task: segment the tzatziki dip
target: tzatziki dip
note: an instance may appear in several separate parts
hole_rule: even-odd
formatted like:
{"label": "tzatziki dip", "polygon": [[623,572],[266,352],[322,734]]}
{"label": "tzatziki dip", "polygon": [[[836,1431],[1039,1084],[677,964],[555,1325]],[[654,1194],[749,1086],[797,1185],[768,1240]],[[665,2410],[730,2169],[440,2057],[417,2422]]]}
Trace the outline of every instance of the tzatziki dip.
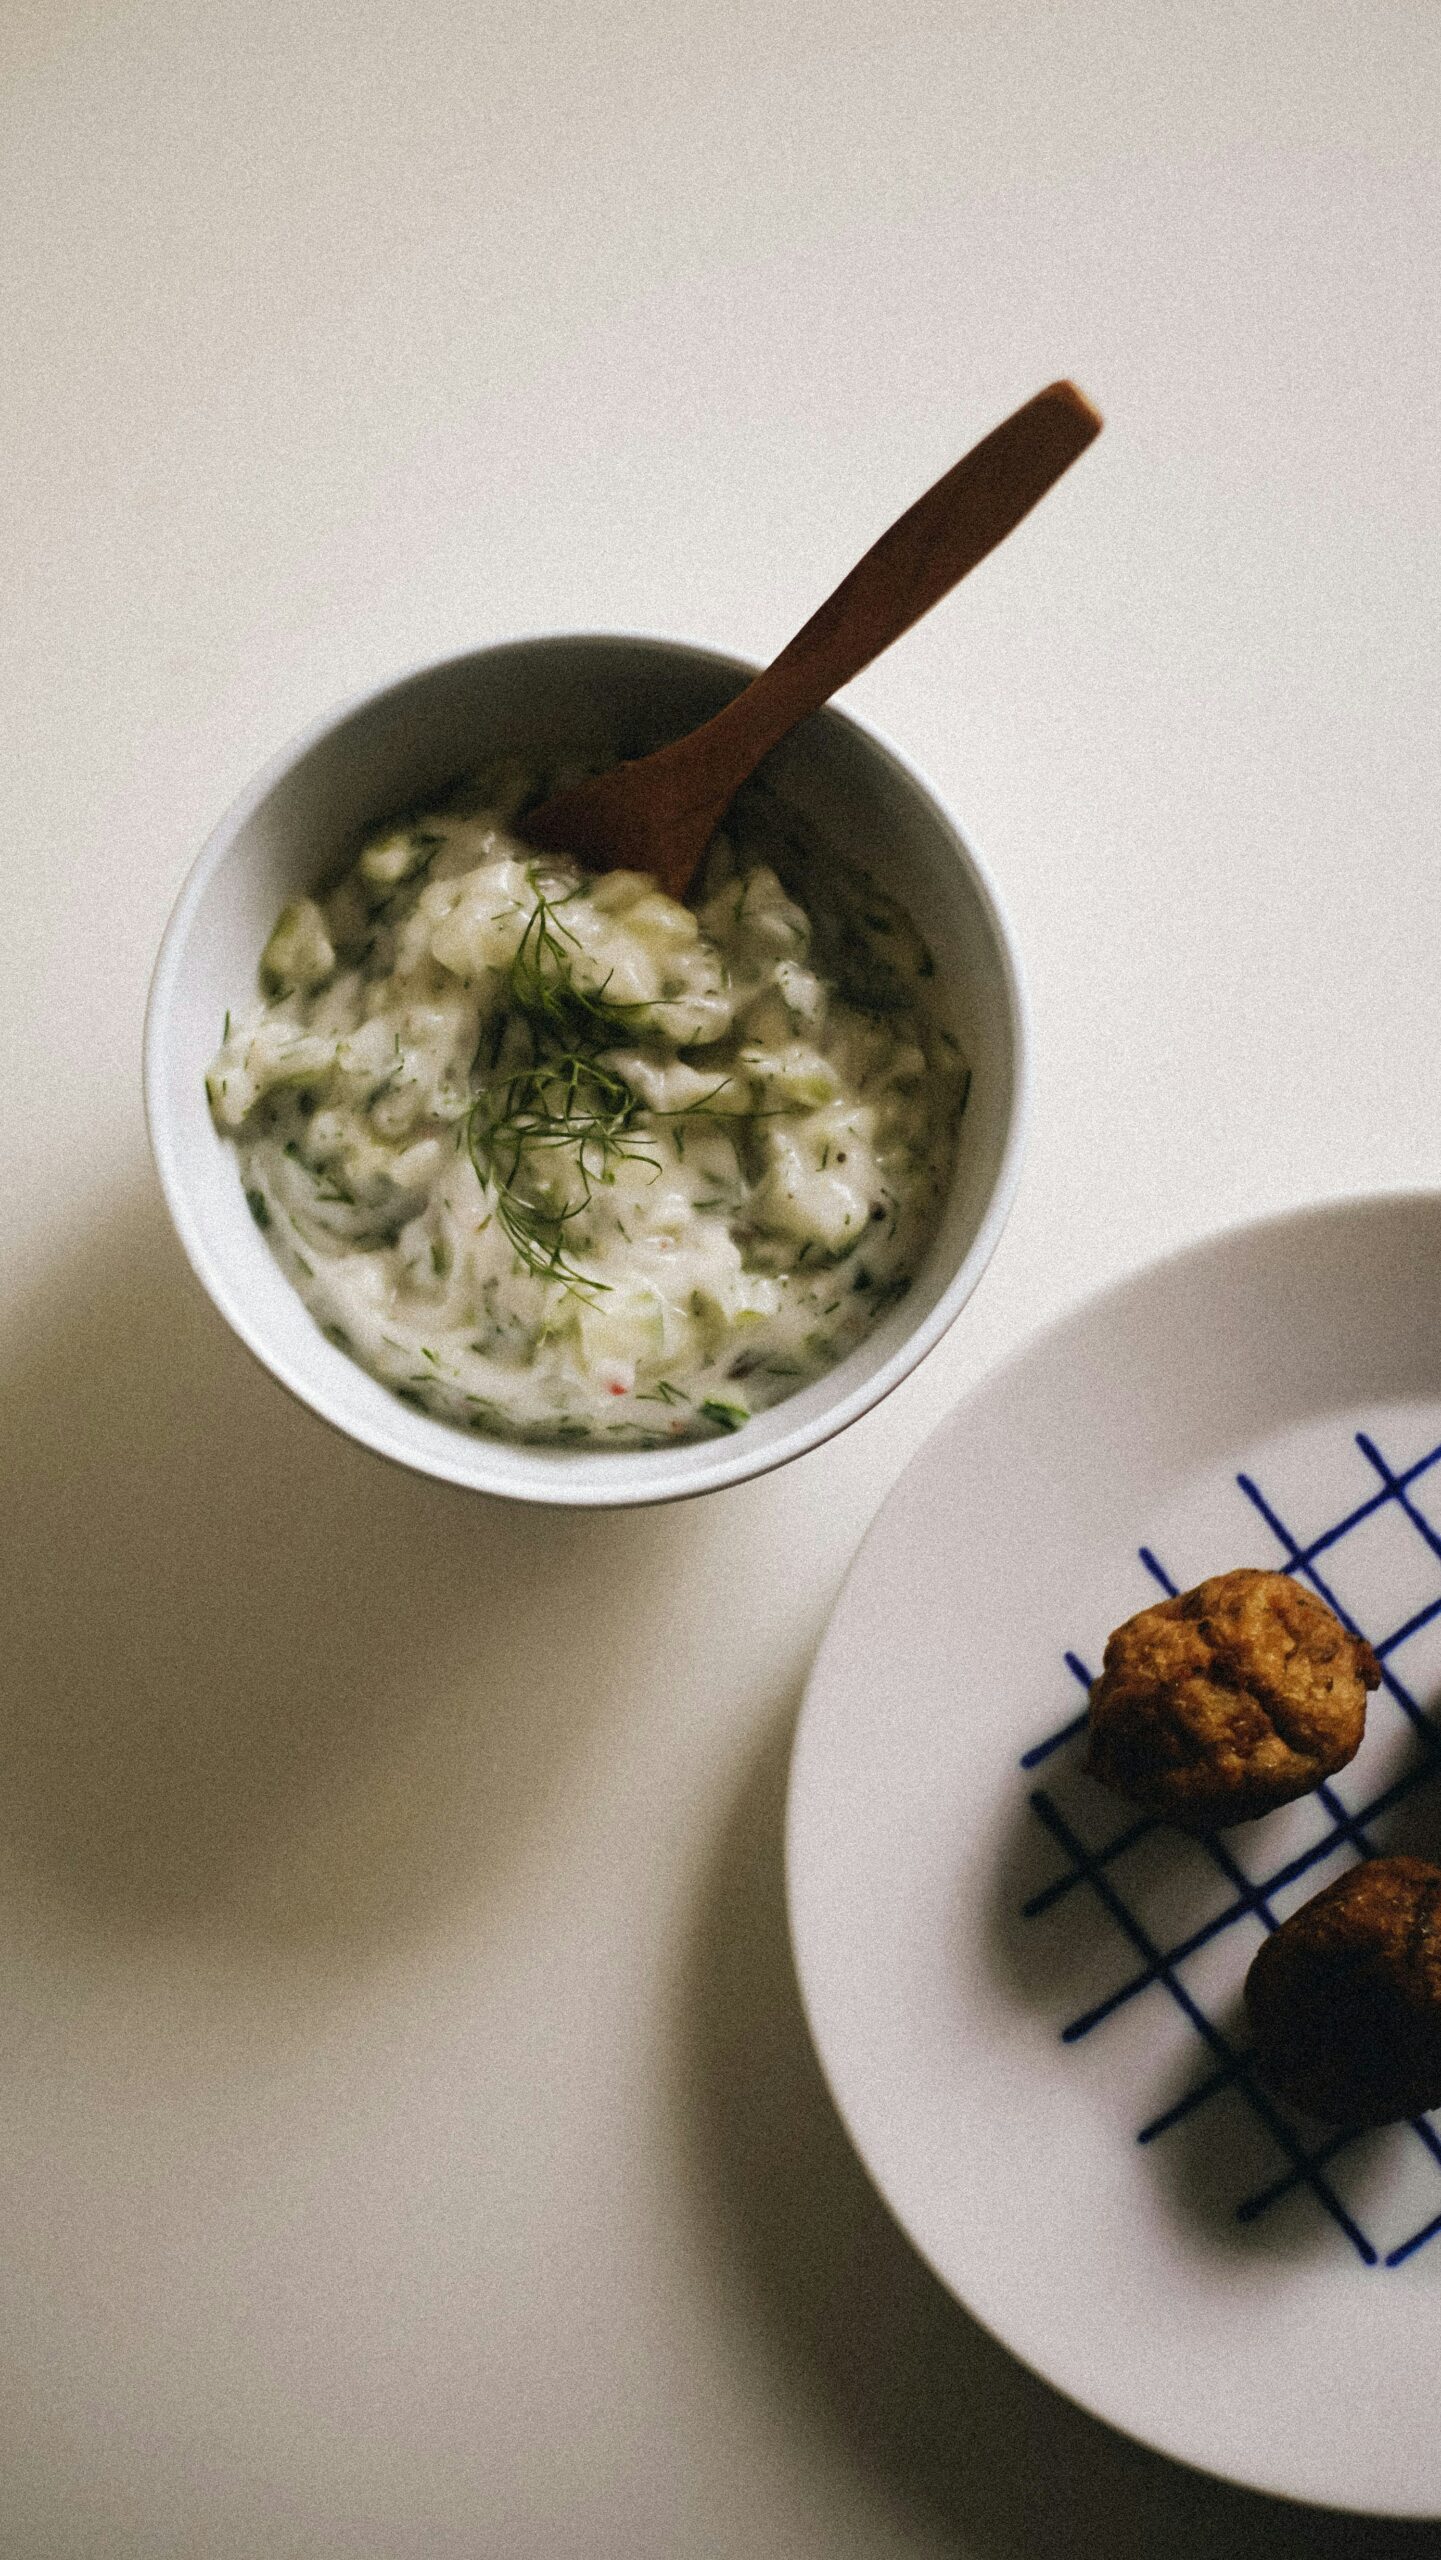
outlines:
{"label": "tzatziki dip", "polygon": [[930,1243],[951,1177],[968,1078],[955,1041],[933,1015],[930,956],[907,916],[862,873],[808,843],[796,814],[752,784],[712,846],[692,907],[627,870],[598,876],[528,847],[513,830],[519,814],[575,772],[540,775],[505,766],[433,808],[379,828],[330,894],[286,906],[264,950],[256,1003],[228,1021],[206,1085],[216,1127],[236,1144],[250,1212],[327,1336],[392,1390],[442,1422],[515,1439],[633,1449],[732,1431],[843,1358],[907,1288]]}

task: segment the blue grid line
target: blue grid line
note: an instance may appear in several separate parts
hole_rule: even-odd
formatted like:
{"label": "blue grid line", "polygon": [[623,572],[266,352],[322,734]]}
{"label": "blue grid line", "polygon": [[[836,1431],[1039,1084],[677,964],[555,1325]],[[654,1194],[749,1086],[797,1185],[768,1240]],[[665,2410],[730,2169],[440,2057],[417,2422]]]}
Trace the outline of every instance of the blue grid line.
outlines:
{"label": "blue grid line", "polygon": [[[1375,1854],[1362,1840],[1362,1827],[1391,1809],[1431,1771],[1410,1771],[1355,1814],[1348,1810],[1327,1783],[1314,1791],[1332,1818],[1333,1831],[1277,1874],[1268,1889],[1275,1893],[1350,1838],[1364,1855]],[[1385,1670],[1385,1656],[1441,1614],[1440,1597],[1372,1647],[1383,1667],[1383,1684],[1406,1714],[1429,1757],[1441,1758],[1441,1732],[1400,1681]],[[1085,1709],[1021,1757],[1021,1768],[1029,1771],[1086,1730],[1088,1715]],[[1036,1916],[1084,1879],[1069,1870],[1030,1898],[1023,1908],[1023,1916]],[[1153,1817],[1115,1836],[1098,1855],[1105,1862],[1120,1856],[1159,1823]],[[1282,1569],[1290,1574],[1305,1558],[1269,1506],[1263,1506],[1270,1527],[1291,1553]],[[1142,1547],[1138,1556],[1168,1596],[1175,1596],[1176,1586],[1149,1548]],[[1089,1692],[1092,1676],[1078,1656],[1068,1651],[1062,1659],[1073,1676]],[[1350,1514],[1350,1526],[1370,1515],[1392,1496],[1388,1493]],[[1362,1633],[1322,1586],[1321,1593],[1354,1635]],[[1256,1500],[1255,1489],[1240,1475],[1236,1482]],[[1199,1936],[1186,1950],[1190,1954],[1205,1939]],[[1403,1485],[1419,1468],[1394,1481]],[[1440,1450],[1421,1464],[1436,1464]],[[1441,1557],[1440,1536],[1435,1549]]]}
{"label": "blue grid line", "polygon": [[[1291,1858],[1268,1879],[1263,1890],[1272,1897],[1333,1854],[1347,1839],[1360,1847],[1362,1856],[1376,1853],[1362,1845],[1365,1829],[1409,1797],[1420,1784],[1438,1773],[1429,1767],[1410,1769],[1353,1815],[1340,1808],[1340,1819],[1314,1843]],[[1148,1817],[1114,1836],[1103,1848],[1092,1853],[1095,1864],[1110,1865],[1151,1832],[1165,1827],[1158,1817]],[[1022,1907],[1022,1917],[1037,1917],[1086,1879],[1069,1869],[1032,1895]],[[1178,1960],[1197,1951],[1251,1905],[1244,1902],[1228,1908],[1198,1928],[1191,1938],[1173,1952]],[[1133,1990],[1143,1989],[1152,1976],[1139,1974],[1123,1993],[1103,2003],[1105,2015]],[[1338,1804],[1329,1788],[1324,1793]]]}
{"label": "blue grid line", "polygon": [[[1158,1817],[1143,1816],[1110,1841],[1097,1863],[1110,1864],[1142,1840],[1163,1827]],[[1084,1879],[1072,1868],[1031,1896],[1022,1907],[1024,1918],[1037,1917]]]}
{"label": "blue grid line", "polygon": [[[1116,1924],[1150,1963],[1208,2048],[1240,2081],[1244,2060],[1191,1996],[1159,1949],[1099,1869],[1093,1867],[1081,1842],[1043,1792],[1038,1791],[1031,1801],[1054,1838],[1087,1871],[1087,1878]],[[1375,2262],[1376,2252],[1264,2094],[1248,2082],[1246,2093],[1274,2140],[1368,2265]]]}
{"label": "blue grid line", "polygon": [[[1287,1552],[1286,1572],[1301,1572],[1350,1633],[1360,1638],[1362,1631],[1330,1588],[1252,1481],[1244,1472],[1235,1479]],[[1418,1730],[1424,1722],[1423,1713],[1406,1689],[1385,1666],[1382,1650],[1389,1649],[1395,1638],[1382,1639],[1382,1647],[1373,1647],[1382,1663],[1383,1684]],[[1381,1504],[1395,1497],[1383,1492]]]}
{"label": "blue grid line", "polygon": [[[1242,2201],[1236,2208],[1236,2220],[1245,2223],[1258,2219],[1263,2212],[1297,2188],[1304,2181],[1294,2166]],[[1308,2156],[1311,2166],[1318,2169],[1327,2165],[1362,2138],[1360,2130],[1348,2130],[1322,2145]]]}
{"label": "blue grid line", "polygon": [[[1363,1829],[1410,1797],[1421,1783],[1437,1775],[1433,1768],[1412,1768],[1349,1820],[1346,1830],[1340,1837],[1334,1829],[1276,1870],[1263,1890],[1272,1898],[1334,1853],[1345,1837],[1361,1838]],[[1183,1961],[1244,1915],[1244,1904],[1231,1904],[1170,1951],[1174,1962]],[[1086,2016],[1087,2023],[1097,2023],[1149,1985],[1155,1975],[1148,1971],[1137,1974]],[[1046,1898],[1037,1897],[1023,1908],[1024,1917],[1060,1898],[1060,1888],[1086,1880],[1072,1871],[1046,1889]],[[1087,2028],[1079,2021],[1062,2033],[1065,2041],[1075,2041]],[[1103,1852],[1093,1854],[1095,1864],[1107,1864],[1116,1850],[1114,1842]],[[1362,1855],[1376,1854],[1367,1847]]]}
{"label": "blue grid line", "polygon": [[1357,1433],[1357,1446],[1381,1478],[1385,1496],[1395,1497],[1399,1506],[1434,1554],[1441,1560],[1441,1538],[1418,1506],[1411,1501],[1409,1487],[1416,1479],[1414,1471],[1399,1478],[1394,1476],[1376,1445],[1367,1434]]}
{"label": "blue grid line", "polygon": [[1425,1605],[1400,1627],[1373,1649],[1383,1665],[1388,1655],[1441,1616],[1441,1595],[1435,1600]]}
{"label": "blue grid line", "polygon": [[1323,1782],[1313,1792],[1332,1820],[1331,1845],[1338,1846],[1343,1839],[1350,1842],[1362,1858],[1376,1854],[1366,1837],[1365,1826],[1368,1817],[1365,1809],[1359,1814],[1352,1814],[1328,1782]]}
{"label": "blue grid line", "polygon": [[[1193,1845],[1205,1851],[1236,1892],[1238,1898],[1167,1952],[1171,1964],[1180,1964],[1248,1913],[1258,1917],[1268,1932],[1274,1932],[1278,1925],[1269,1907],[1269,1897],[1281,1889],[1277,1880],[1261,1886],[1250,1880],[1217,1836],[1195,1838]],[[1160,1976],[1152,1965],[1061,2030],[1063,2042],[1076,2042]],[[1109,1844],[1104,1858],[1093,1859],[1092,1864],[1110,1864],[1116,1853],[1116,1843]],[[1157,1819],[1144,1826],[1149,1830],[1165,1828]],[[1030,1917],[1034,1906],[1028,1903],[1024,1912]]]}
{"label": "blue grid line", "polygon": [[1373,1446],[1365,1435],[1357,1433],[1355,1442],[1371,1463],[1389,1479],[1382,1491],[1368,1498],[1302,1548],[1295,1549],[1295,1563],[1305,1565],[1340,1542],[1366,1520],[1384,1508],[1387,1502],[1412,1485],[1441,1461],[1441,1444],[1398,1475],[1391,1475],[1373,1454]]}
{"label": "blue grid line", "polygon": [[1038,1765],[1082,1732],[1087,1724],[1087,1713],[1083,1710],[1066,1726],[1026,1753],[1019,1764],[1028,1771]]}
{"label": "blue grid line", "polygon": [[[1227,1927],[1249,1910],[1270,1934],[1279,1927],[1268,1897],[1277,1887],[1261,1887],[1246,1875],[1219,1835],[1204,1835],[1199,1844],[1239,1897],[1224,1913],[1220,1926]],[[1250,2054],[1233,2049],[1223,2068],[1224,2083],[1238,2084],[1275,2139],[1275,2130],[1249,2081]],[[1335,2152],[1299,2156],[1277,2186],[1277,2196],[1303,2183],[1315,2187],[1309,2168],[1318,2168]],[[1139,1549],[1140,1560],[1169,1598],[1177,1596],[1177,1584],[1149,1546]],[[1137,2140],[1155,2140],[1181,2118],[1174,2108],[1142,2130]],[[1244,2199],[1237,2209],[1237,2220],[1250,2221],[1274,2198],[1268,2193]],[[1328,1789],[1319,1790],[1330,1813],[1344,1817],[1344,1810]],[[1220,2083],[1213,2073],[1206,2085],[1209,2094],[1217,2094]],[[1354,1835],[1364,1854],[1368,1845],[1358,1830]],[[1220,1934],[1214,1926],[1208,1935]],[[1069,2034],[1074,2041],[1075,2022]]]}
{"label": "blue grid line", "polygon": [[[1268,1932],[1274,1932],[1278,1925],[1269,1909],[1264,1893],[1253,1884],[1222,1844],[1218,1836],[1206,1836],[1202,1845],[1241,1894],[1243,1905],[1261,1919]],[[1363,1854],[1371,1854],[1349,1810],[1325,1783],[1316,1791],[1339,1832],[1353,1839]],[[1141,1546],[1138,1559],[1169,1598],[1178,1597],[1178,1586],[1150,1547]],[[1441,1614],[1441,1598],[1437,1599],[1430,1614]],[[1415,1632],[1414,1626],[1408,1626],[1401,1635]],[[1399,1635],[1391,1640],[1394,1645],[1403,1639]]]}
{"label": "blue grid line", "polygon": [[1250,2057],[1236,2052],[1229,2061],[1195,2085],[1180,2098],[1141,2128],[1136,2137],[1138,2143],[1144,2145],[1156,2139],[1182,2121],[1208,2099],[1233,2083]]}
{"label": "blue grid line", "polygon": [[1385,2268],[1391,2269],[1403,2264],[1441,2231],[1441,2213],[1388,2253],[1384,2261]]}
{"label": "blue grid line", "polygon": [[[1293,2171],[1288,2171],[1237,2207],[1237,2220],[1253,2220],[1271,2204],[1293,2191],[1300,2182]],[[1342,2129],[1310,2157],[1324,2165],[1363,2140],[1373,2128],[1355,2127]],[[1435,2160],[1441,2166],[1441,2140],[1427,2118],[1423,2116],[1408,2120],[1409,2128]],[[1422,2235],[1414,2234],[1397,2251],[1390,2253],[1384,2263],[1391,2265],[1412,2254],[1419,2245]],[[1427,2237],[1441,2225],[1441,2214],[1425,2229]]]}
{"label": "blue grid line", "polygon": [[[1196,1840],[1234,1891],[1224,1910],[1169,1948],[1159,1946],[1106,1871],[1161,1823],[1149,1816],[1133,1821],[1098,1849],[1087,1850],[1044,1787],[1030,1791],[1030,1807],[1069,1861],[1064,1871],[1025,1902],[1024,1916],[1039,1917],[1078,1885],[1088,1885],[1122,1935],[1142,1958],[1142,1969],[1061,2030],[1062,2041],[1074,2044],[1155,1981],[1165,1986],[1213,2058],[1215,2068],[1141,2129],[1136,2140],[1149,2145],[1229,2086],[1242,2095],[1288,2163],[1284,2171],[1237,2205],[1237,2220],[1253,2222],[1285,2196],[1305,2187],[1349,2239],[1365,2265],[1376,2265],[1379,2254],[1321,2173],[1327,2164],[1364,2138],[1365,2129],[1343,2128],[1312,2150],[1289,2127],[1251,2075],[1251,2056],[1222,2033],[1176,1976],[1179,1965],[1248,1913],[1275,1930],[1271,1902],[1285,1887],[1348,1843],[1364,1858],[1378,1853],[1369,1833],[1374,1822],[1439,1774],[1441,1734],[1386,1659],[1441,1615],[1441,1594],[1375,1644],[1385,1689],[1402,1713],[1420,1750],[1400,1775],[1358,1812],[1351,1812],[1328,1784],[1315,1791],[1330,1821],[1326,1833],[1260,1883],[1252,1880],[1215,1834]],[[1237,1474],[1236,1486],[1266,1523],[1282,1550],[1282,1571],[1303,1575],[1354,1635],[1363,1633],[1315,1567],[1315,1559],[1392,1503],[1441,1563],[1441,1535],[1411,1495],[1411,1488],[1441,1461],[1441,1443],[1404,1470],[1394,1471],[1371,1438],[1357,1432],[1356,1447],[1381,1479],[1380,1490],[1303,1546],[1249,1475]],[[1084,1709],[1022,1755],[1021,1768],[1030,1771],[1084,1733],[1088,1717]],[[1441,2232],[1441,2211],[1386,2254],[1385,2267],[1400,2266]],[[1410,2129],[1437,2167],[1441,2169],[1441,2136],[1423,2116]],[[1166,1594],[1178,1588],[1152,1549],[1142,1546],[1138,1561]],[[1078,1654],[1066,1652],[1065,1667],[1088,1694],[1092,1677]]]}
{"label": "blue grid line", "polygon": [[[1087,1723],[1087,1711],[1084,1707],[1081,1712],[1022,1756],[1021,1766],[1027,1771],[1038,1765],[1082,1731]],[[1088,1696],[1093,1677],[1084,1663],[1073,1653],[1069,1652],[1064,1655],[1065,1666]]]}

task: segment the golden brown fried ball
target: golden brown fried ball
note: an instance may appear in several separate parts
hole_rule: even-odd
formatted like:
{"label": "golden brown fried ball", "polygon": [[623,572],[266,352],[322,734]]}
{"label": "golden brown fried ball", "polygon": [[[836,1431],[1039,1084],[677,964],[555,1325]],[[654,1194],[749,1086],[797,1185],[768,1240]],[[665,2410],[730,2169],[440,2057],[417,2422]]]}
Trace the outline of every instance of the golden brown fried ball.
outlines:
{"label": "golden brown fried ball", "polygon": [[1408,2118],[1441,2103],[1441,1867],[1410,1856],[1366,1860],[1306,1904],[1264,1943],[1249,1970],[1245,1992],[1261,2075],[1277,2094],[1326,2122],[1363,2127]]}
{"label": "golden brown fried ball", "polygon": [[1088,1769],[1101,1783],[1184,1828],[1200,1832],[1252,1819],[1311,1790],[1355,1756],[1364,1732],[1366,1692],[1379,1684],[1381,1669],[1369,1645],[1346,1631],[1325,1603],[1280,1573],[1243,1568],[1216,1576],[1129,1619],[1111,1635],[1090,1700]]}

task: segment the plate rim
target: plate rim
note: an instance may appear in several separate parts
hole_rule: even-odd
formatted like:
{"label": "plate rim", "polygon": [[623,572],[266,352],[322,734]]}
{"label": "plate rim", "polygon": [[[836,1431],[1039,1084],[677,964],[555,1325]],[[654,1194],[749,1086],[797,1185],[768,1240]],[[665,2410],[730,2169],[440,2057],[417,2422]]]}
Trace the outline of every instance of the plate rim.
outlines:
{"label": "plate rim", "polygon": [[1441,1186],[1411,1186],[1342,1192],[1261,1214],[1237,1217],[1101,1283],[1030,1331],[993,1366],[982,1371],[919,1443],[887,1490],[846,1568],[812,1659],[789,1748],[783,1827],[784,1893],[790,1955],[807,2033],[829,2100],[877,2197],[903,2239],[952,2301],[992,2342],[1055,2395],[1118,2437],[1189,2472],[1301,2510],[1414,2523],[1441,2519],[1441,2492],[1418,2503],[1346,2505],[1181,2452],[1114,2414],[1082,2389],[1058,2380],[958,2291],[890,2193],[834,2077],[816,2017],[816,2003],[798,1916],[797,1843],[807,1730],[817,1715],[820,1682],[840,1615],[872,1547],[913,1473],[976,1401],[1003,1389],[1008,1378],[1059,1340],[1131,1296],[1139,1297],[1184,1264],[1217,1260],[1236,1247],[1342,1223],[1361,1223],[1370,1215],[1428,1211],[1441,1218]]}

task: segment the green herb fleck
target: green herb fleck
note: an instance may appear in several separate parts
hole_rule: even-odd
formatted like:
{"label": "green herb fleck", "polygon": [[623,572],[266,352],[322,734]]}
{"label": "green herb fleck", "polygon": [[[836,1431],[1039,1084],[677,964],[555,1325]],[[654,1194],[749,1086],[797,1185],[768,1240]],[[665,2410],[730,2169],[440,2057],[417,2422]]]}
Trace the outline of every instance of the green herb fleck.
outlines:
{"label": "green herb fleck", "polygon": [[[646,1005],[610,1003],[604,989],[577,986],[567,946],[578,947],[560,913],[569,899],[547,897],[533,869],[528,877],[535,902],[508,973],[511,1021],[528,1043],[529,1057],[483,1081],[463,1126],[476,1177],[492,1191],[501,1225],[521,1269],[587,1300],[609,1293],[609,1285],[580,1267],[569,1248],[573,1224],[590,1210],[597,1188],[613,1185],[618,1164],[635,1161],[659,1177],[653,1123],[678,1121],[682,1114],[651,1111],[628,1080],[604,1062],[604,1053],[620,1036],[637,1037]],[[688,1110],[710,1109],[730,1079],[724,1076]],[[554,1176],[559,1168],[570,1178],[559,1201]],[[498,1038],[489,1064],[498,1071],[501,1044]]]}
{"label": "green herb fleck", "polygon": [[751,1418],[749,1412],[744,1408],[712,1399],[701,1403],[700,1412],[704,1418],[726,1432],[736,1432]]}

